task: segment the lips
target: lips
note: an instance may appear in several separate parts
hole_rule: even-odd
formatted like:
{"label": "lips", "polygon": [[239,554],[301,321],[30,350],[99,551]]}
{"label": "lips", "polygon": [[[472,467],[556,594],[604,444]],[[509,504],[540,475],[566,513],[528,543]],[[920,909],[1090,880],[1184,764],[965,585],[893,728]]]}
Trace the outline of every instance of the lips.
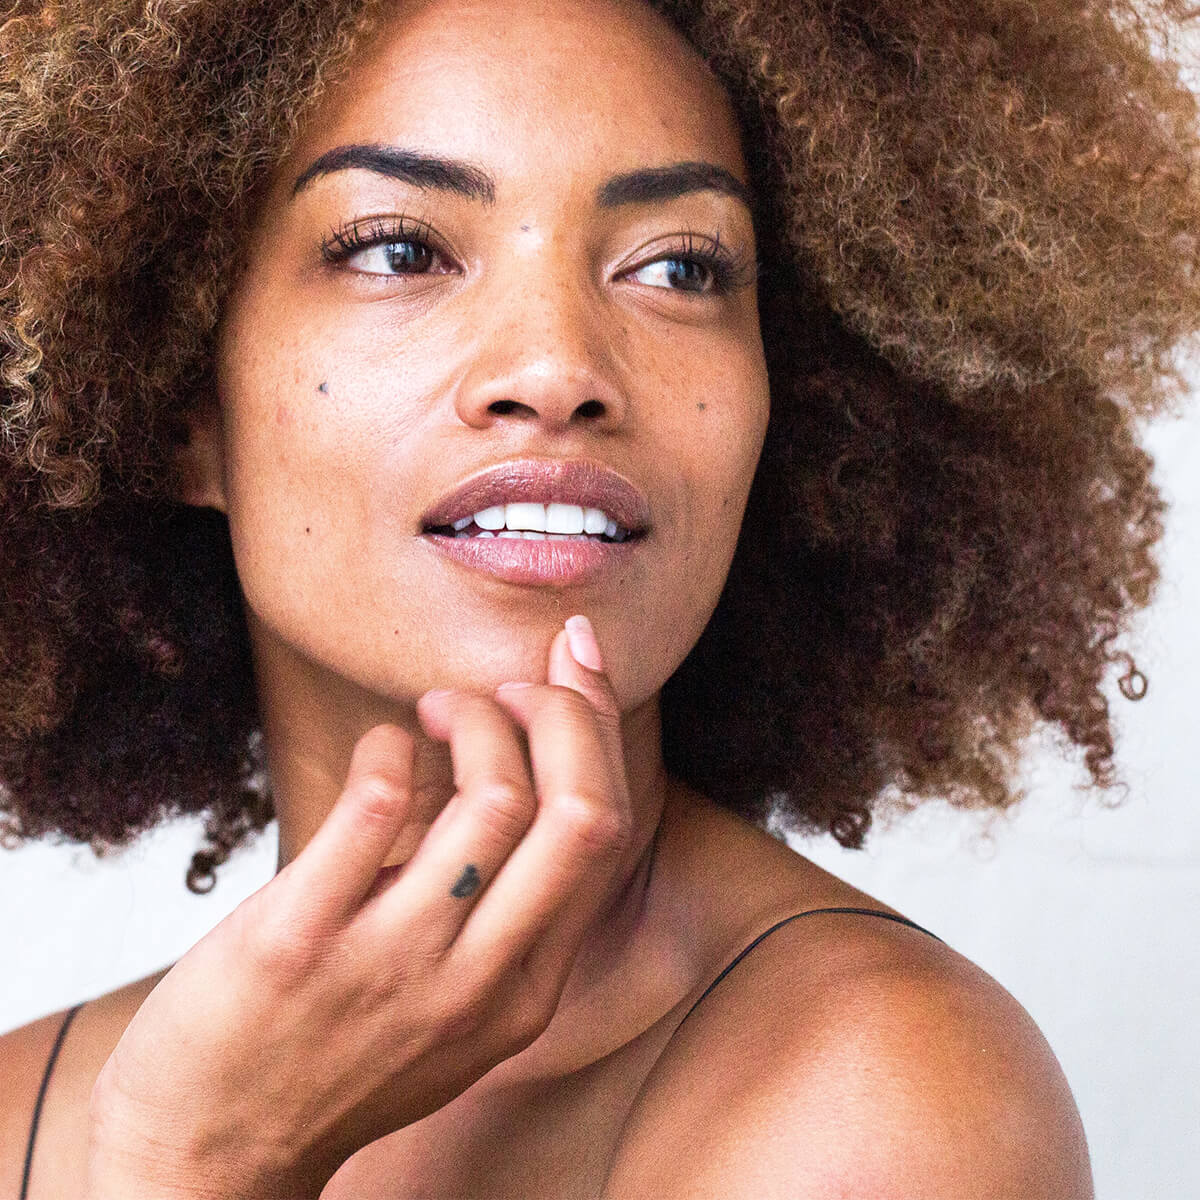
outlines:
{"label": "lips", "polygon": [[[650,526],[647,501],[634,486],[612,469],[584,460],[529,460],[508,461],[472,476],[432,506],[422,517],[422,539],[438,556],[510,586],[553,587],[598,585],[615,571],[622,571]],[[603,535],[515,532],[510,525],[532,522],[536,526],[553,528],[556,522],[549,519],[554,505],[573,509],[577,526],[580,510],[591,510],[588,517],[605,515],[610,522]],[[490,528],[503,515],[510,528],[493,533]],[[474,517],[486,525],[478,528]]]}
{"label": "lips", "polygon": [[421,518],[423,533],[454,526],[455,522],[487,509],[512,503],[566,504],[601,510],[632,536],[644,535],[649,525],[649,506],[637,488],[610,468],[585,460],[546,460],[528,459],[502,463],[470,477],[433,505]]}

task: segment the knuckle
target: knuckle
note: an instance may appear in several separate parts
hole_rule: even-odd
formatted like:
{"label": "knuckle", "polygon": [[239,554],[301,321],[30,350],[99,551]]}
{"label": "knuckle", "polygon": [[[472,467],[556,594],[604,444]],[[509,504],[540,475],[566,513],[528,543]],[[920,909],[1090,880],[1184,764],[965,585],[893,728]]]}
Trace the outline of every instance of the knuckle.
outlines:
{"label": "knuckle", "polygon": [[511,1057],[530,1046],[547,1028],[553,1015],[553,1007],[548,1012],[545,1005],[532,996],[509,988],[502,1008],[497,1014],[489,1039],[503,1058]]}
{"label": "knuckle", "polygon": [[610,689],[592,687],[585,693],[573,688],[555,686],[554,691],[565,693],[564,702],[580,715],[599,719],[605,723],[618,719],[620,714],[613,695]]}
{"label": "knuckle", "polygon": [[518,841],[528,828],[532,820],[534,808],[532,797],[527,790],[511,782],[493,781],[479,786],[472,796],[471,802],[478,815],[478,819],[485,827],[488,832],[505,841]]}
{"label": "knuckle", "polygon": [[531,989],[511,1006],[511,1037],[521,1047],[530,1044],[548,1028],[557,1008],[558,995],[545,989]]}
{"label": "knuckle", "polygon": [[437,1015],[437,1022],[440,1038],[450,1043],[473,1042],[487,1022],[490,1006],[490,999],[482,990],[467,988],[461,990],[450,1000],[441,1005]]}
{"label": "knuckle", "polygon": [[554,800],[557,818],[565,840],[576,844],[589,853],[600,855],[618,855],[630,847],[632,839],[632,823],[629,815],[615,808],[607,797],[595,797],[577,792],[559,794]]}
{"label": "knuckle", "polygon": [[599,730],[603,736],[609,737],[620,732],[620,712],[608,697],[585,694],[572,688],[555,685],[546,689],[553,699],[546,708],[558,723],[570,727],[590,726]]}
{"label": "knuckle", "polygon": [[354,800],[360,819],[371,824],[391,824],[395,819],[397,806],[401,799],[401,792],[386,775],[376,772],[370,772],[359,778],[354,785]]}
{"label": "knuckle", "polygon": [[256,963],[269,976],[286,979],[307,974],[318,964],[323,954],[323,941],[318,932],[302,915],[280,906],[268,907],[259,905],[240,907],[233,915],[236,920],[238,937],[248,960]]}
{"label": "knuckle", "polygon": [[558,685],[553,685],[547,689],[549,700],[573,720],[595,719],[596,710],[592,702],[578,690]]}

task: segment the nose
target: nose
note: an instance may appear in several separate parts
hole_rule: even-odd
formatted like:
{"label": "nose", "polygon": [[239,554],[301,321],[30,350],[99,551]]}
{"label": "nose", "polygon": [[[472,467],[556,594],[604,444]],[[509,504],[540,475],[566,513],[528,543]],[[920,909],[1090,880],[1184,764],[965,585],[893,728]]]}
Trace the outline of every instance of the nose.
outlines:
{"label": "nose", "polygon": [[489,428],[501,422],[528,422],[557,433],[572,429],[614,430],[626,419],[629,406],[615,367],[614,332],[607,328],[601,309],[585,294],[586,286],[569,278],[555,281],[542,280],[539,288],[524,287],[514,299],[513,293],[480,304],[493,310],[479,315],[474,353],[456,389],[455,406],[460,421],[474,428]]}

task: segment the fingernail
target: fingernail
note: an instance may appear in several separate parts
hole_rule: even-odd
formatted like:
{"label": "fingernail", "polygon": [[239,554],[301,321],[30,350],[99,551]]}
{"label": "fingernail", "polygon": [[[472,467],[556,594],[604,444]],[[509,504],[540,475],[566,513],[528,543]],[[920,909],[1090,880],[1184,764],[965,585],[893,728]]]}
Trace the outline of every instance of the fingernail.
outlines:
{"label": "fingernail", "polygon": [[451,694],[451,689],[431,689],[424,694],[423,699],[437,699]]}
{"label": "fingernail", "polygon": [[525,689],[534,685],[526,681],[510,681],[501,684],[497,687],[496,691]]}
{"label": "fingernail", "polygon": [[569,647],[573,658],[581,665],[592,670],[603,671],[603,662],[593,628],[588,618],[582,615],[576,615],[567,619],[565,623]]}

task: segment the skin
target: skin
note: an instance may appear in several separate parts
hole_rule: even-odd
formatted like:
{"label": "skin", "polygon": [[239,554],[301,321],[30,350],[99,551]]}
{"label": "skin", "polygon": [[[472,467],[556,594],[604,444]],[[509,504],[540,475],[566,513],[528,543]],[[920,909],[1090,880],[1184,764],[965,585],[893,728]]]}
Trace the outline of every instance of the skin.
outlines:
{"label": "skin", "polygon": [[[634,2],[431,0],[400,5],[316,112],[266,192],[219,342],[219,396],[195,422],[183,466],[186,499],[227,512],[247,608],[280,822],[280,872],[146,990],[80,1016],[78,1037],[98,1062],[86,1115],[87,1164],[62,1192],[99,1198],[446,1196],[659,1196],[1088,1197],[1083,1135],[1057,1064],[1027,1016],[987,977],[931,938],[889,922],[815,918],[776,932],[680,1027],[692,1004],[737,949],[785,915],[830,904],[882,907],[664,775],[656,695],[703,629],[724,583],[768,416],[767,380],[751,281],[720,294],[665,286],[683,233],[716,238],[746,264],[755,256],[750,210],[726,189],[705,189],[651,203],[600,205],[597,190],[627,171],[701,161],[747,183],[731,107],[706,67],[658,16]],[[421,536],[421,514],[478,468],[514,458],[586,458],[619,470],[648,500],[650,530],[619,570],[572,587],[511,585],[440,558]],[[471,163],[495,182],[491,203],[349,169],[295,183],[328,151],[353,143],[403,147]],[[375,250],[331,266],[320,251],[329,230],[368,217],[421,219],[436,233],[437,269],[396,277],[378,274]],[[61,1079],[87,1077],[64,1049]]]}
{"label": "skin", "polygon": [[[745,204],[712,189],[657,203],[598,207],[597,189],[624,171],[707,161],[746,181],[737,127],[722,91],[697,58],[654,14],[623,4],[619,22],[598,31],[586,11],[553,7],[561,37],[547,38],[548,11],[534,4],[496,29],[492,6],[408,4],[316,116],[267,195],[220,341],[220,426],[196,433],[214,444],[196,496],[227,510],[249,618],[280,815],[282,866],[307,841],[341,790],[354,741],[384,719],[418,734],[414,702],[434,686],[487,693],[509,679],[544,683],[550,642],[571,613],[586,613],[595,625],[620,707],[641,845],[657,823],[663,792],[656,693],[699,636],[723,587],[769,411],[767,380],[750,271],[728,295],[686,293],[662,284],[663,259],[685,234],[718,239],[744,264],[755,262],[754,230]],[[481,577],[433,553],[419,537],[422,514],[454,485],[482,468],[514,458],[587,459],[617,470],[647,497],[652,528],[626,569],[585,587],[517,587]],[[324,152],[361,143],[416,149],[475,164],[495,180],[495,203],[422,189],[360,169],[321,174],[293,196],[295,182]],[[446,251],[432,272],[387,278],[379,254],[331,268],[321,258],[328,231],[374,217],[427,222]],[[437,811],[450,795],[442,758],[417,748],[423,812]],[[580,55],[609,69],[579,71]],[[533,45],[538,59],[512,71]]]}

